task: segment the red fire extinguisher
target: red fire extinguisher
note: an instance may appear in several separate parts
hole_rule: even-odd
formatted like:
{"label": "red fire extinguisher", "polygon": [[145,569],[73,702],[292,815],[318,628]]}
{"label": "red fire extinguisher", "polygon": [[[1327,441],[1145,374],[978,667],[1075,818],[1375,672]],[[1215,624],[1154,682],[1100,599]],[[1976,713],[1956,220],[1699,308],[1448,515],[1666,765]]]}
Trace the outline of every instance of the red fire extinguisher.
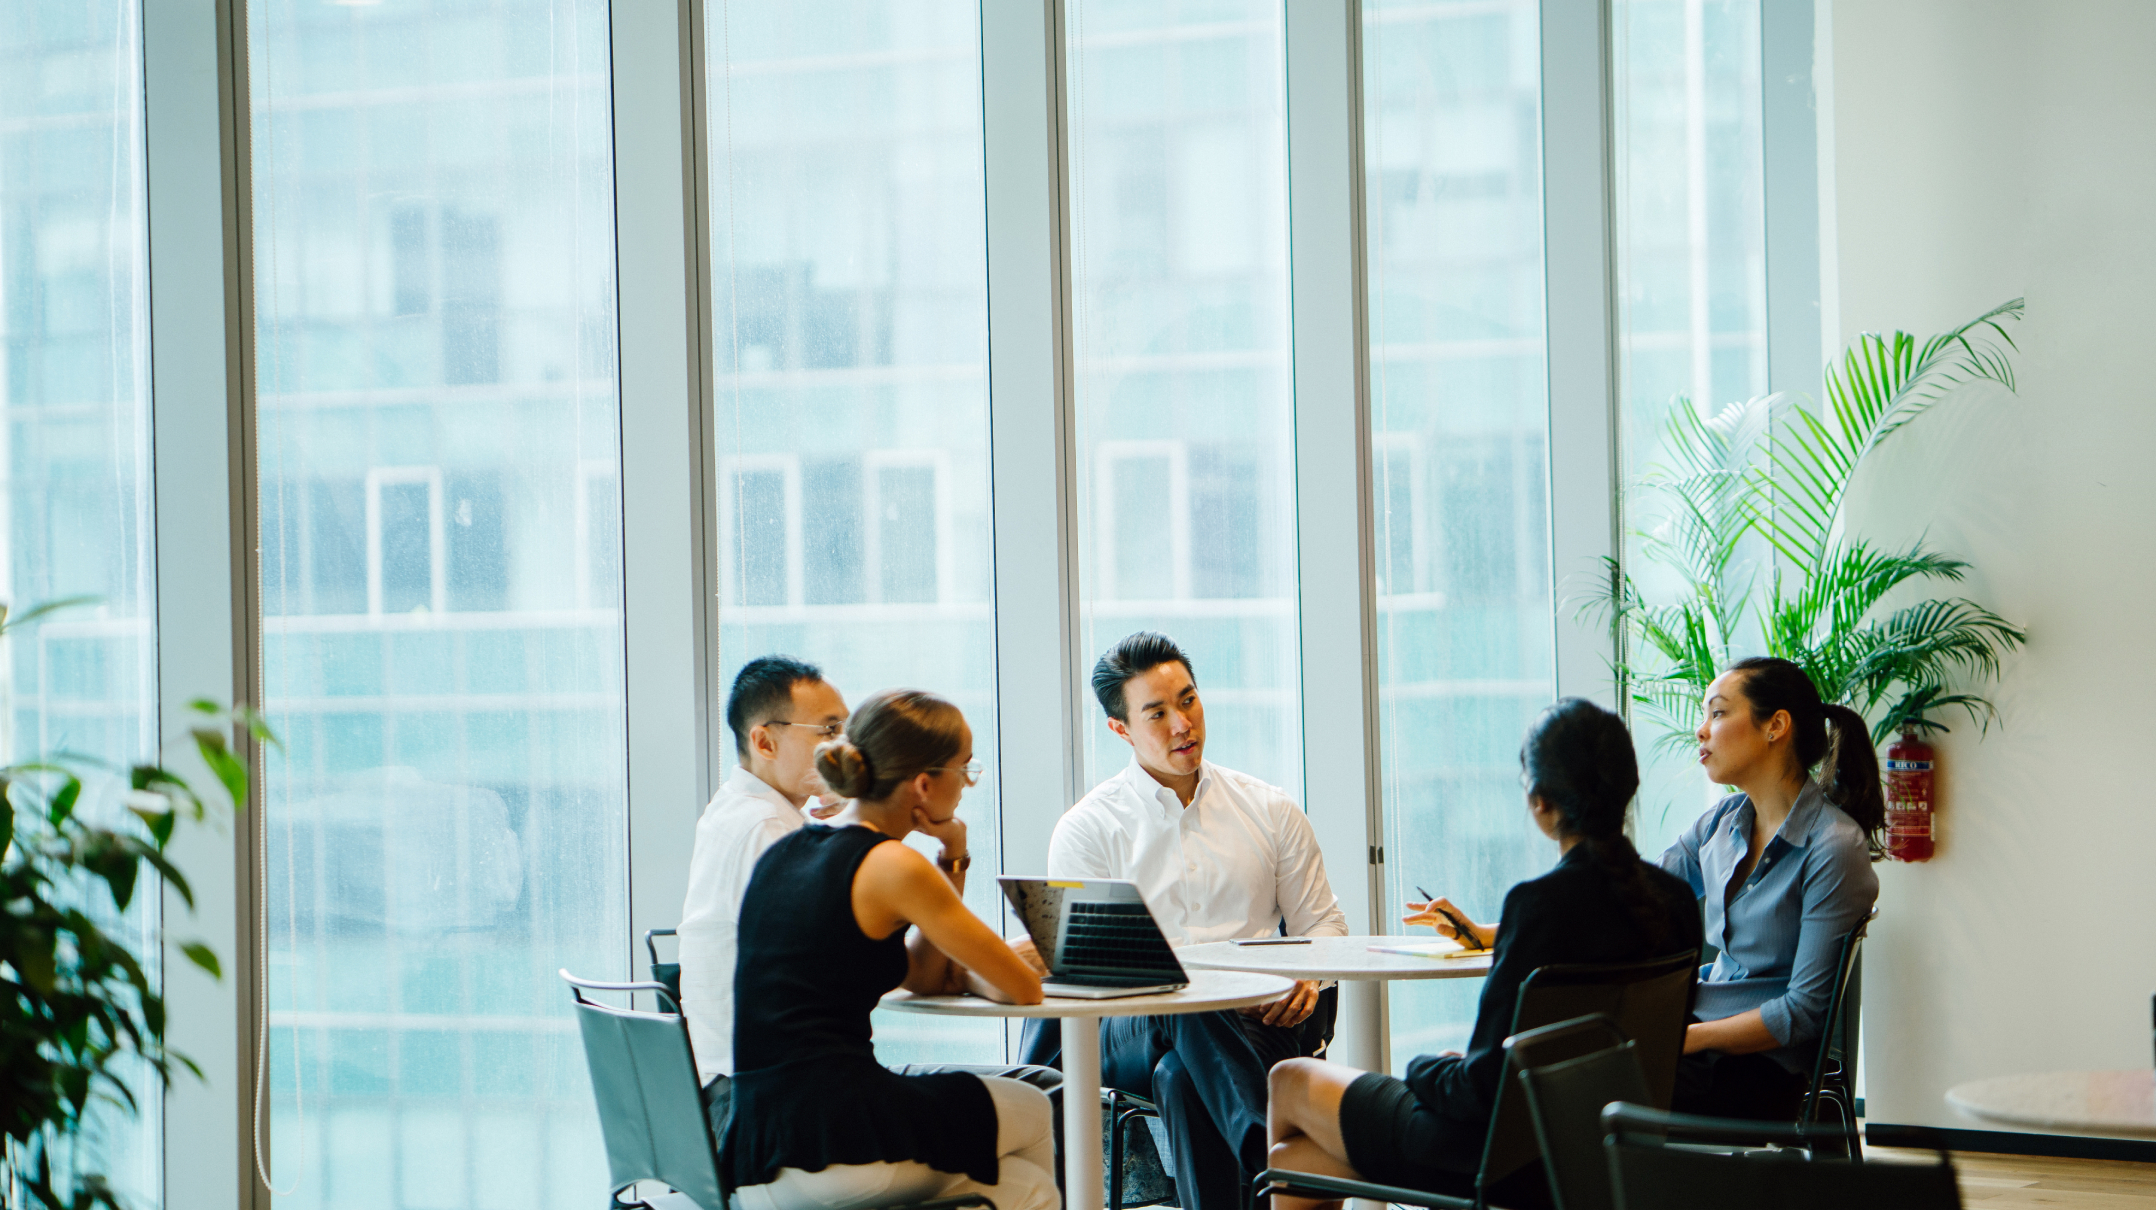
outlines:
{"label": "red fire extinguisher", "polygon": [[1934,855],[1934,749],[1912,728],[1905,728],[1900,738],[1886,752],[1887,853],[1892,859],[1911,862],[1928,860]]}

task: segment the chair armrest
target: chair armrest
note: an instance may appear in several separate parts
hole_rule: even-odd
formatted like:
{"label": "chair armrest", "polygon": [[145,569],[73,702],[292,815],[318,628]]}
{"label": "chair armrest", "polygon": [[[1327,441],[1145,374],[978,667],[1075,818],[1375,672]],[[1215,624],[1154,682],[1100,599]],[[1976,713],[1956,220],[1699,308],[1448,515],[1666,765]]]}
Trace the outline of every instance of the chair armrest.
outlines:
{"label": "chair armrest", "polygon": [[1472,1199],[1363,1181],[1283,1170],[1267,1169],[1259,1174],[1253,1183],[1253,1195],[1282,1191],[1296,1196],[1315,1195],[1330,1199],[1346,1197],[1444,1210],[1474,1210],[1476,1203]]}
{"label": "chair armrest", "polygon": [[1849,1141],[1857,1134],[1849,1127],[1818,1125],[1800,1126],[1775,1122],[1720,1118],[1672,1112],[1623,1102],[1614,1102],[1603,1109],[1602,1120],[1606,1134],[1623,1138],[1645,1137],[1657,1143],[1675,1140],[1725,1144],[1755,1148],[1771,1144],[1808,1149],[1823,1141]]}

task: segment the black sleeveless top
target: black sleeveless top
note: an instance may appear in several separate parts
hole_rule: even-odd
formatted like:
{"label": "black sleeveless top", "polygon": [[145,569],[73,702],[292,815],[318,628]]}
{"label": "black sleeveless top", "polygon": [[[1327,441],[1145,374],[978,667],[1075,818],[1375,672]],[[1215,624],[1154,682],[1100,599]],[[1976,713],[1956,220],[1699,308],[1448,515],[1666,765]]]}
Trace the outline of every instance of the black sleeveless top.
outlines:
{"label": "black sleeveless top", "polygon": [[898,986],[909,969],[902,928],[881,941],[864,936],[853,914],[850,888],[869,850],[893,839],[868,827],[810,825],[779,840],[758,860],[745,893],[739,920],[735,989],[733,1111],[720,1159],[729,1188],[770,1183],[782,1167],[817,1172],[829,1166],[912,1160],[989,1185],[998,1181],[996,1112],[985,1085],[970,1073],[900,1075],[876,1062],[869,1014],[883,994]]}

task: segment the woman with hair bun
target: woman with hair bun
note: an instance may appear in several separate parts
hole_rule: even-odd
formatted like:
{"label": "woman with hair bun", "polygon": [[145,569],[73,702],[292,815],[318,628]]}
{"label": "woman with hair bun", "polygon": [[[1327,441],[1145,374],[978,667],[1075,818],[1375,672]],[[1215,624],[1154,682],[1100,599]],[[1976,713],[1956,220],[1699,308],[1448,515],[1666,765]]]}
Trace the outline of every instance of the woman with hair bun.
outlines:
{"label": "woman with hair bun", "polygon": [[[721,1149],[720,1164],[743,1210],[837,1210],[980,1193],[1004,1210],[1053,1210],[1056,1204],[1051,1104],[1043,1092],[1018,1080],[953,1071],[903,1075],[877,1063],[869,1015],[882,995],[897,986],[919,993],[970,992],[1006,1003],[1037,1004],[1043,996],[1037,971],[963,904],[967,830],[956,814],[961,794],[978,779],[970,729],[955,705],[930,693],[895,689],[870,697],[848,719],[845,736],[817,748],[817,770],[828,787],[850,800],[824,827],[804,827],[779,840],[759,859],[746,890],[739,918],[732,1114]],[[942,846],[936,863],[899,841],[919,831]]]}
{"label": "woman with hair bun", "polygon": [[1731,664],[1708,688],[1698,734],[1699,759],[1711,783],[1738,788],[1698,819],[1662,857],[1663,868],[1682,878],[1703,901],[1706,939],[1720,951],[1713,963],[1702,968],[1694,1022],[1689,1028],[1674,1101],[1679,1111],[1787,1122],[1798,1114],[1830,999],[1841,939],[1869,916],[1879,891],[1872,865],[1886,814],[1877,760],[1863,717],[1847,707],[1824,703],[1805,671],[1787,660],[1759,657]]}
{"label": "woman with hair bun", "polygon": [[[1450,912],[1495,950],[1467,1053],[1418,1056],[1409,1063],[1405,1080],[1312,1059],[1290,1059],[1272,1068],[1268,1118],[1272,1166],[1470,1197],[1494,1106],[1519,987],[1532,970],[1550,964],[1630,962],[1700,951],[1700,919],[1692,897],[1679,880],[1641,860],[1624,833],[1625,819],[1639,782],[1635,752],[1621,718],[1576,697],[1555,703],[1533,723],[1520,751],[1527,808],[1538,828],[1559,843],[1560,858],[1550,873],[1514,886],[1504,899],[1500,926],[1473,924],[1445,898],[1417,905],[1405,920],[1458,936],[1445,914]],[[1533,1167],[1499,1184],[1492,1199],[1510,1205],[1514,1195],[1534,1201],[1542,1171]],[[1275,1194],[1275,1210],[1301,1210],[1312,1203]]]}

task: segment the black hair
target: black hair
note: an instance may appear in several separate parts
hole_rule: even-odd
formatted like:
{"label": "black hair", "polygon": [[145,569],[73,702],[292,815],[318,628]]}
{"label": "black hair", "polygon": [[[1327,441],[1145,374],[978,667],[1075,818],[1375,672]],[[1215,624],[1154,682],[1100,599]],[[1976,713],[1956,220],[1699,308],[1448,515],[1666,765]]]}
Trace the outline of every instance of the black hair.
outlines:
{"label": "black hair", "polygon": [[749,732],[753,727],[772,720],[776,713],[790,705],[793,686],[802,681],[822,681],[823,673],[817,666],[788,656],[773,654],[752,659],[741,668],[733,682],[726,709],[726,722],[735,739],[737,754],[745,759],[749,754]]}
{"label": "black hair", "polygon": [[1793,750],[1801,773],[1817,780],[1831,800],[1865,831],[1875,861],[1883,855],[1879,835],[1884,826],[1886,810],[1877,756],[1863,717],[1847,706],[1823,702],[1812,679],[1799,666],[1785,658],[1754,657],[1735,662],[1725,671],[1742,673],[1742,692],[1751,705],[1753,722],[1765,723],[1778,711],[1788,711],[1792,721]]}
{"label": "black hair", "polygon": [[1170,638],[1157,632],[1141,631],[1127,636],[1112,646],[1095,664],[1091,678],[1092,689],[1107,716],[1127,722],[1129,713],[1124,687],[1129,680],[1165,663],[1179,662],[1195,681],[1194,670],[1188,657]]}
{"label": "black hair", "polygon": [[1633,742],[1622,719],[1588,700],[1574,697],[1560,700],[1542,712],[1529,729],[1519,754],[1529,794],[1557,813],[1559,837],[1577,840],[1577,846],[1604,872],[1632,921],[1658,950],[1679,944],[1669,905],[1659,893],[1625,830],[1628,809],[1640,782]]}
{"label": "black hair", "polygon": [[899,784],[923,772],[943,766],[958,754],[964,723],[961,711],[948,700],[926,691],[897,689],[878,692],[864,702],[850,716],[844,737],[817,746],[816,767],[828,788],[850,799],[880,800],[889,797]]}

